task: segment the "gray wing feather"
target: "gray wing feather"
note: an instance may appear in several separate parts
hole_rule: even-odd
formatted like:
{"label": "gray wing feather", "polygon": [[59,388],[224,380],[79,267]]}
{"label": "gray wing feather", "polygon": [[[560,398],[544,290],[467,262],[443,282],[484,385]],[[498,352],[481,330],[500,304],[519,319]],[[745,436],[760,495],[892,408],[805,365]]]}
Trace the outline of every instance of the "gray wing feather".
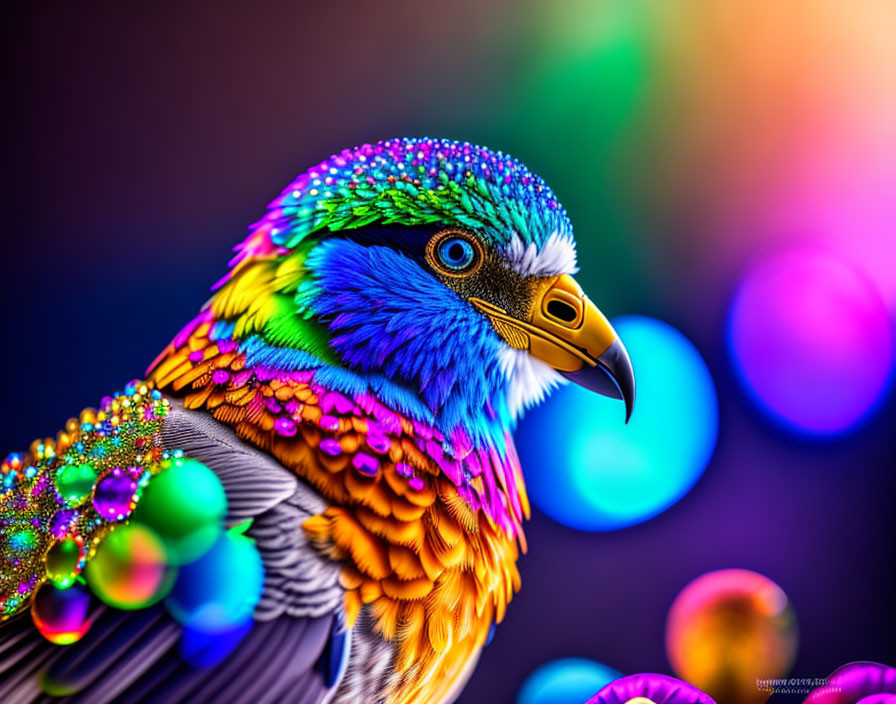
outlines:
{"label": "gray wing feather", "polygon": [[209,466],[221,480],[228,498],[228,523],[236,524],[251,517],[254,521],[248,532],[262,553],[265,569],[265,589],[255,614],[257,621],[270,620],[284,614],[295,617],[317,617],[327,613],[342,611],[343,589],[338,585],[339,565],[320,556],[308,542],[301,525],[308,517],[324,511],[327,505],[313,489],[300,481],[272,457],[243,443],[232,430],[204,413],[185,410],[179,403],[172,401],[172,408],[163,426],[163,438],[166,446],[179,449]]}

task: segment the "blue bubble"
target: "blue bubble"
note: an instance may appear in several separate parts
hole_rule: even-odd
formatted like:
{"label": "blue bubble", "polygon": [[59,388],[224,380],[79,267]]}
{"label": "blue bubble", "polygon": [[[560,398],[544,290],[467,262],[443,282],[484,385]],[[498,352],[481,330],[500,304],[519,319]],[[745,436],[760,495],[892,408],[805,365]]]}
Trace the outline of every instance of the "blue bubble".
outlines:
{"label": "blue bubble", "polygon": [[229,630],[214,632],[199,630],[186,626],[183,630],[180,643],[180,654],[183,660],[194,667],[211,667],[220,663],[235,649],[252,628],[253,622],[249,619]]}
{"label": "blue bubble", "polygon": [[220,536],[215,544],[201,557],[195,561],[182,566],[170,595],[165,600],[166,608],[181,624],[194,631],[212,634],[239,632],[241,626],[250,620],[263,588],[264,572],[261,557],[252,540],[231,531]]}
{"label": "blue bubble", "polygon": [[587,531],[609,531],[640,523],[662,512],[683,497],[701,476],[712,455],[718,434],[718,401],[711,375],[695,346],[677,330],[664,322],[643,316],[625,316],[612,321],[631,358],[637,383],[637,398],[630,424],[624,425],[622,403],[569,384],[557,390],[547,402],[526,414],[518,429],[516,439],[530,497],[537,508],[564,525]]}
{"label": "blue bubble", "polygon": [[566,658],[550,662],[538,668],[526,679],[517,696],[516,704],[582,704],[606,685],[622,676],[620,672],[594,661],[581,658]]}

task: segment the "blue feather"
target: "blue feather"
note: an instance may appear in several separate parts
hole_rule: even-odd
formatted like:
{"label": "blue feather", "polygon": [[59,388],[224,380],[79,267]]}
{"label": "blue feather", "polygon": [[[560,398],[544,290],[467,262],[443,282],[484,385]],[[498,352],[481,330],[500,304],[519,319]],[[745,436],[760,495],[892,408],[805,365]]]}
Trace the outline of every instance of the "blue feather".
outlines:
{"label": "blue feather", "polygon": [[[331,335],[330,346],[344,362],[345,368],[320,368],[315,378],[344,392],[356,391],[360,383],[368,385],[384,403],[417,419],[433,418],[448,431],[460,425],[470,437],[504,447],[502,424],[510,421],[506,406],[506,380],[500,372],[499,355],[502,344],[488,320],[424,269],[417,260],[382,244],[365,246],[350,239],[325,240],[310,252],[304,264],[314,277],[314,286],[305,287],[304,295],[297,298],[302,314],[310,314],[325,322]],[[306,358],[289,357],[291,364],[308,363]],[[254,342],[253,351],[259,360],[265,357]],[[490,414],[485,411],[489,405],[498,411]]]}

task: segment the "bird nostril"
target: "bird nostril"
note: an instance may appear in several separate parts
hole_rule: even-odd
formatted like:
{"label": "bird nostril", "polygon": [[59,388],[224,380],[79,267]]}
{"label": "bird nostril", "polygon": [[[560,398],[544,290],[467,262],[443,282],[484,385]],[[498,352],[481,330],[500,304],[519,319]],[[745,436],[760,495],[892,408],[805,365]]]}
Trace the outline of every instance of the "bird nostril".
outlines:
{"label": "bird nostril", "polygon": [[578,312],[574,307],[558,299],[553,299],[547,302],[546,310],[548,314],[557,319],[566,323],[572,323],[578,318]]}

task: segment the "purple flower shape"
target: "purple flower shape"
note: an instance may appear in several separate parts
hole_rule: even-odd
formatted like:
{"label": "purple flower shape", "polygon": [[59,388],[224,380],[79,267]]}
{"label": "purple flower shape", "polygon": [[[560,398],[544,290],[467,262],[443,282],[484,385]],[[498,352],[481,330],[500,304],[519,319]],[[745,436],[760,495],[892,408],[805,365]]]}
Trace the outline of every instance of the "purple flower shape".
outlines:
{"label": "purple flower shape", "polygon": [[685,682],[666,675],[646,673],[623,677],[608,684],[585,704],[625,704],[634,699],[643,698],[655,704],[716,704],[711,697]]}
{"label": "purple flower shape", "polygon": [[[804,704],[857,704],[861,700],[862,704],[866,704],[866,697],[871,702],[878,704],[873,695],[896,694],[896,668],[873,662],[853,662],[839,668],[830,675],[826,685],[815,690],[804,700]],[[882,702],[888,701],[884,696]]]}

